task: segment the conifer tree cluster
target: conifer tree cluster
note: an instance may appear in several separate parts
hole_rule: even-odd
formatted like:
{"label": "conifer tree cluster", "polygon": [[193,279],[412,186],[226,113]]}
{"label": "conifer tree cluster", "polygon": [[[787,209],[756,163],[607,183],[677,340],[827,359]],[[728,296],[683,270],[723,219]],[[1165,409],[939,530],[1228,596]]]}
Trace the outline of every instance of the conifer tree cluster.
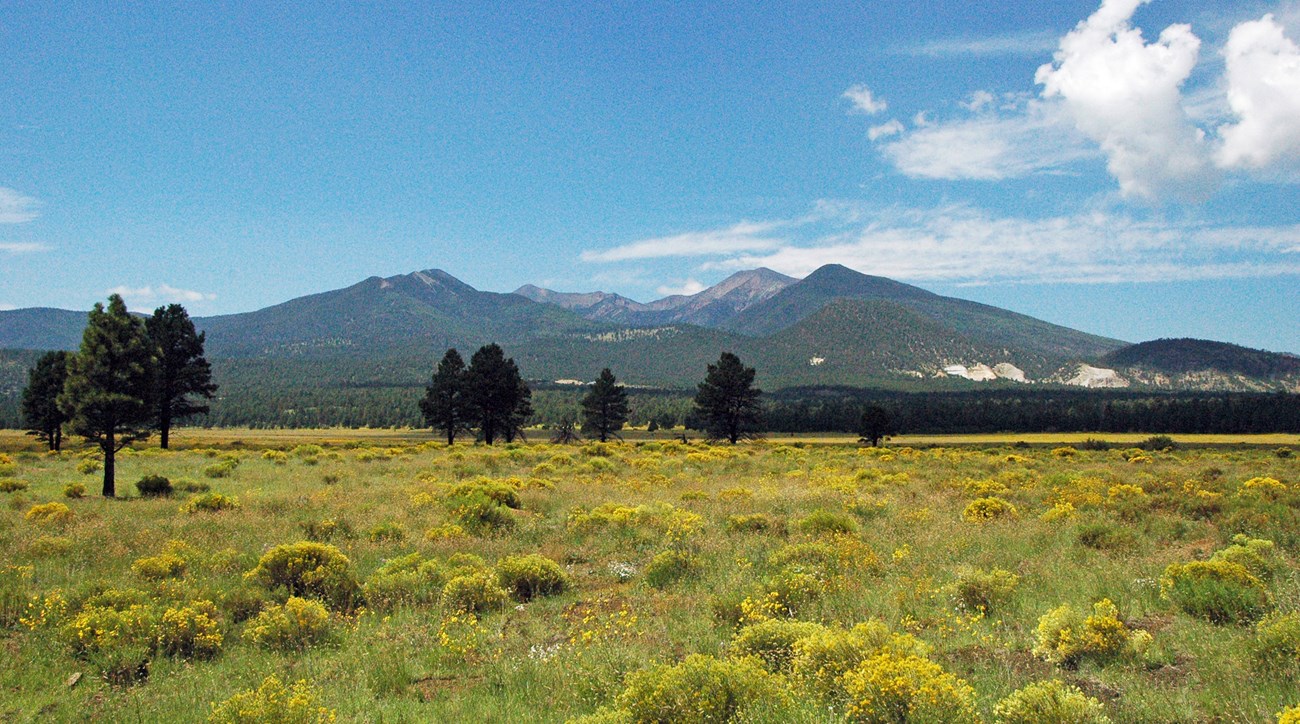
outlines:
{"label": "conifer tree cluster", "polygon": [[509,443],[523,436],[523,430],[532,414],[531,390],[523,380],[514,359],[506,358],[500,345],[493,343],[481,347],[472,357],[468,368],[456,349],[449,349],[439,363],[420,406],[426,424],[446,437],[448,444],[453,444],[458,434],[477,428],[483,441],[490,445],[500,438]]}

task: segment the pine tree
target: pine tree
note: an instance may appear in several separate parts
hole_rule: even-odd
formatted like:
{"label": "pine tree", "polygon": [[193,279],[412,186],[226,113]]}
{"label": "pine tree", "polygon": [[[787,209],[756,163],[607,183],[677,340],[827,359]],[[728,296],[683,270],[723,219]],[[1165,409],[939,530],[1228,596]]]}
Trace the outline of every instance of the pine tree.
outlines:
{"label": "pine tree", "polygon": [[596,436],[602,443],[607,441],[610,436],[618,437],[617,432],[622,429],[629,416],[627,395],[624,387],[617,384],[616,379],[609,368],[605,368],[591,389],[581,402],[583,415],[582,432],[589,436]]}
{"label": "pine tree", "polygon": [[64,351],[52,351],[42,356],[28,373],[28,384],[23,393],[21,406],[24,423],[31,434],[47,444],[49,451],[60,451],[62,443],[62,429],[67,417],[57,404],[58,398],[63,389],[67,375],[67,363],[72,354]]}
{"label": "pine tree", "polygon": [[465,374],[465,388],[472,416],[485,443],[491,445],[499,437],[505,437],[509,441],[521,433],[523,426],[532,412],[530,401],[531,391],[524,382],[513,359],[506,358],[501,347],[494,343],[482,347],[472,356],[470,365]]}
{"label": "pine tree", "polygon": [[761,419],[761,406],[759,401],[762,391],[754,386],[755,370],[744,366],[735,353],[723,352],[717,364],[708,365],[705,381],[699,384],[695,402],[697,412],[703,420],[706,433],[710,439],[727,439],[733,444],[743,438],[752,438]]}
{"label": "pine tree", "polygon": [[183,306],[173,304],[157,308],[152,316],[146,320],[145,326],[158,358],[153,402],[156,426],[160,433],[160,445],[164,450],[169,447],[170,430],[173,424],[193,415],[209,413],[209,406],[192,401],[191,395],[211,400],[217,388],[211,381],[211,366],[204,356],[205,333],[197,333],[194,325]]}
{"label": "pine tree", "polygon": [[115,294],[109,297],[108,309],[98,302],[90,313],[79,351],[69,359],[67,379],[58,400],[59,407],[68,416],[68,430],[98,445],[104,456],[103,496],[115,496],[115,453],[129,443],[150,436],[154,416],[151,404],[156,362],[155,349],[142,322],[129,314],[122,298]]}
{"label": "pine tree", "polygon": [[896,434],[892,419],[888,411],[877,405],[868,405],[863,411],[859,422],[858,433],[862,442],[869,442],[872,447],[878,446],[882,438]]}
{"label": "pine tree", "polygon": [[456,349],[452,348],[447,351],[439,363],[424,397],[420,402],[420,408],[427,426],[442,432],[446,437],[448,445],[454,444],[456,435],[470,428],[472,414],[466,387],[466,370],[463,360]]}

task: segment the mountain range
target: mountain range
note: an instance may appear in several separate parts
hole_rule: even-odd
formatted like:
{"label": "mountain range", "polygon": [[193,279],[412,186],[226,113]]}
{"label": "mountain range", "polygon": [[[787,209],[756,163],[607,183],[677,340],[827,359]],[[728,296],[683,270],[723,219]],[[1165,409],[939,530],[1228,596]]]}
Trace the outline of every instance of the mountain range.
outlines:
{"label": "mountain range", "polygon": [[[253,388],[275,378],[285,384],[322,387],[411,386],[422,384],[446,347],[458,347],[465,356],[484,343],[499,342],[532,380],[591,380],[602,367],[610,367],[623,383],[641,386],[690,390],[721,351],[732,351],[758,370],[758,384],[768,389],[798,386],[848,386],[905,389],[967,389],[978,384],[1072,384],[1103,387],[1136,386],[1159,389],[1300,390],[1300,358],[1201,340],[1162,340],[1135,345],[1057,325],[1007,310],[948,296],[830,264],[798,280],[764,268],[740,272],[701,292],[641,303],[610,292],[565,293],[527,285],[511,293],[482,292],[438,269],[383,278],[371,277],[346,288],[305,296],[252,312],[194,319],[207,336],[207,350],[220,382],[230,389]],[[76,349],[86,313],[34,307],[0,313],[0,350]]]}

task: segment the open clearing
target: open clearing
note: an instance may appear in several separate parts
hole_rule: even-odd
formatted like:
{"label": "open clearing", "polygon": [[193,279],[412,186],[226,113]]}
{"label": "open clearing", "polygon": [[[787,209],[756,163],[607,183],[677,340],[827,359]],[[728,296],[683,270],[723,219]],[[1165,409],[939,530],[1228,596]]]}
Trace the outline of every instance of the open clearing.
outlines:
{"label": "open clearing", "polygon": [[[648,720],[710,710],[758,721],[869,720],[901,692],[872,685],[877,671],[907,671],[944,718],[998,720],[997,703],[1025,685],[1058,679],[1096,700],[1113,721],[1265,721],[1300,701],[1300,572],[1300,453],[1289,453],[1298,436],[1173,436],[1181,442],[1226,446],[1147,452],[1125,447],[1087,452],[1064,446],[1091,437],[1129,444],[1145,435],[1014,435],[897,439],[885,450],[780,438],[732,447],[658,440],[606,445],[439,446],[423,431],[245,431],[185,429],[180,452],[145,447],[119,458],[119,500],[99,499],[95,457],[74,451],[55,456],[25,450],[31,438],[1,434],[0,562],[0,720],[194,721],[273,676],[286,685],[306,680],[301,697],[347,721],[564,721],[602,711],[600,721]],[[166,476],[177,490],[166,497],[139,498],[134,483],[146,475]],[[86,497],[64,497],[79,482]]]}

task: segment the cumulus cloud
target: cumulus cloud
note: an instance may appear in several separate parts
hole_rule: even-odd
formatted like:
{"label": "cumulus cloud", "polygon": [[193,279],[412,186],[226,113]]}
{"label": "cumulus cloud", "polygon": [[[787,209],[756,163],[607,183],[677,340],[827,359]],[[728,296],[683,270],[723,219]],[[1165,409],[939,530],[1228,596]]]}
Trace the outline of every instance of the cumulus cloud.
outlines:
{"label": "cumulus cloud", "polygon": [[593,250],[583,251],[580,257],[584,262],[614,262],[631,260],[676,257],[707,256],[771,249],[780,245],[781,239],[764,236],[778,224],[743,222],[725,229],[686,233],[642,240],[601,251]]}
{"label": "cumulus cloud", "polygon": [[1012,102],[1010,110],[992,109],[991,94],[988,100],[975,98],[981,111],[963,119],[919,127],[883,144],[880,150],[903,174],[916,178],[994,180],[1018,177],[1037,172],[1055,172],[1074,162],[1095,155],[1058,104],[1031,100]]}
{"label": "cumulus cloud", "polygon": [[865,85],[860,84],[850,87],[841,95],[852,102],[853,106],[857,111],[870,115],[878,114],[888,109],[888,105],[884,100],[873,97],[871,90]]}
{"label": "cumulus cloud", "polygon": [[1276,166],[1279,162],[1300,162],[1300,50],[1272,15],[1265,15],[1261,20],[1241,23],[1232,30],[1224,50],[1226,62],[1227,100],[1238,121],[1218,129],[1223,141],[1216,160],[1224,166],[1260,169]]}
{"label": "cumulus cloud", "polygon": [[825,264],[838,263],[872,274],[915,281],[941,281],[955,283],[1042,282],[1119,282],[1237,278],[1300,274],[1300,256],[1294,253],[1300,225],[1273,227],[1235,227],[1185,223],[1100,212],[1035,219],[999,216],[964,205],[939,208],[877,211],[866,224],[845,222],[842,227],[765,252],[740,253],[702,264],[702,270],[735,270],[764,266],[792,276],[803,276]]}
{"label": "cumulus cloud", "polygon": [[6,187],[0,187],[0,223],[25,223],[38,217],[37,209],[40,204],[36,199],[22,195],[14,189]]}
{"label": "cumulus cloud", "polygon": [[681,284],[676,286],[665,285],[657,287],[656,292],[663,296],[674,296],[678,295],[689,296],[696,294],[703,291],[709,287],[696,279],[690,278]]}
{"label": "cumulus cloud", "polygon": [[1192,124],[1181,103],[1181,88],[1197,63],[1201,43],[1188,25],[1178,24],[1165,28],[1155,42],[1148,43],[1130,21],[1137,8],[1150,0],[1104,0],[1100,8],[1061,40],[1053,62],[1039,67],[1034,80],[1043,86],[1043,97],[1061,99],[1079,129],[1098,144],[1107,157],[1109,170],[1125,196],[1154,199],[1170,194],[1188,197],[1201,197],[1213,188],[1215,176],[1204,134]]}
{"label": "cumulus cloud", "polygon": [[178,288],[165,284],[155,286],[133,287],[122,285],[106,290],[105,294],[117,294],[121,296],[127,301],[129,306],[146,304],[183,303],[192,303],[212,300],[216,298],[214,294]]}
{"label": "cumulus cloud", "polygon": [[33,253],[46,251],[50,248],[42,243],[28,242],[0,242],[0,252],[4,252],[10,254],[16,254]]}

